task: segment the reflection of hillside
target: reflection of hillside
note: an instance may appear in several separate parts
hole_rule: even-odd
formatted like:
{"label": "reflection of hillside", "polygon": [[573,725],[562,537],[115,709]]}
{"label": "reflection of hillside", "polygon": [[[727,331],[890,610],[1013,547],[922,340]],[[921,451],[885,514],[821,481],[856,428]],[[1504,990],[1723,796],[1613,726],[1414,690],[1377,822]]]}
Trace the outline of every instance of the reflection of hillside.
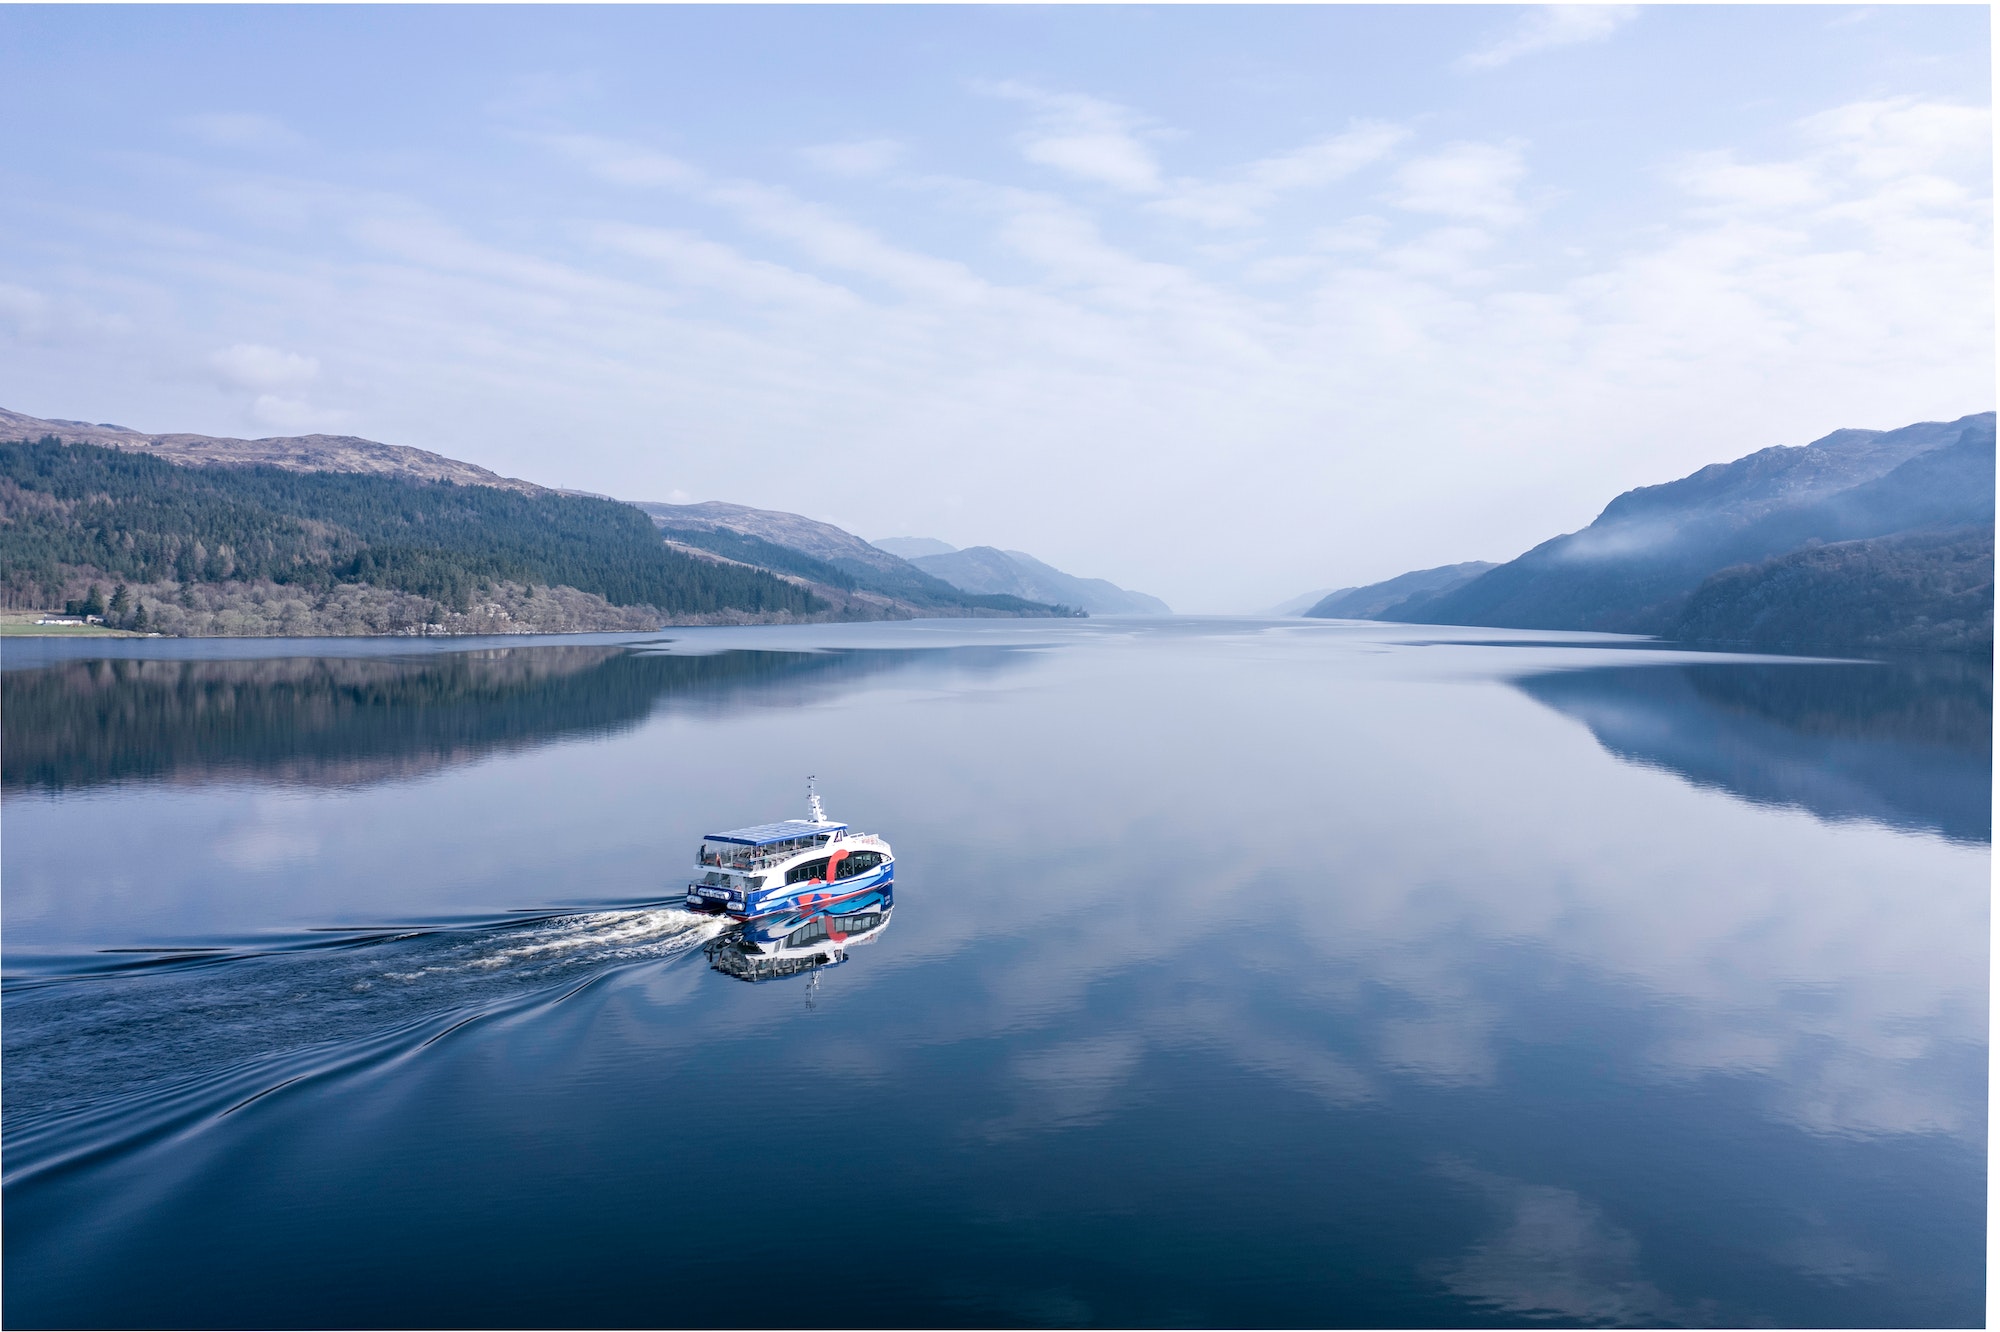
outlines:
{"label": "reflection of hillside", "polygon": [[1672,667],[1620,667],[1538,675],[1517,682],[1528,695],[1585,723],[1607,751],[1756,803],[1799,807],[1826,819],[1858,818],[1975,841],[1991,840],[1992,663],[1971,658],[1941,657],[1862,665],[1703,664]]}
{"label": "reflection of hillside", "polygon": [[406,777],[495,753],[631,727],[662,706],[686,705],[709,711],[747,705],[784,705],[929,656],[956,657],[961,653],[875,652],[728,652],[693,657],[634,651],[616,647],[554,646],[510,648],[379,658],[299,658],[223,661],[135,659],[76,661],[0,675],[0,778],[8,790],[65,790],[122,780],[205,781],[241,777],[316,785],[356,784]]}

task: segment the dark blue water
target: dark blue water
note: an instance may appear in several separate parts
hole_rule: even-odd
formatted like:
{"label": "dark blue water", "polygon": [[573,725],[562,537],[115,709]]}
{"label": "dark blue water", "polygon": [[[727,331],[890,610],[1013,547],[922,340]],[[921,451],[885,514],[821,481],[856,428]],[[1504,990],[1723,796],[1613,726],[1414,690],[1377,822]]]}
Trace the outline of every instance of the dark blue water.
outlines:
{"label": "dark blue water", "polygon": [[[1974,1325],[1983,1321],[1991,668],[1955,659],[1829,664],[1695,655],[1607,640],[1325,624],[1188,621],[722,630],[544,645],[80,642],[4,645],[4,1315],[8,1326],[1789,1325]],[[894,920],[837,966],[755,985],[710,968],[716,924],[671,904],[703,831],[802,813],[804,775],[817,773],[832,815],[892,839],[898,858]]]}

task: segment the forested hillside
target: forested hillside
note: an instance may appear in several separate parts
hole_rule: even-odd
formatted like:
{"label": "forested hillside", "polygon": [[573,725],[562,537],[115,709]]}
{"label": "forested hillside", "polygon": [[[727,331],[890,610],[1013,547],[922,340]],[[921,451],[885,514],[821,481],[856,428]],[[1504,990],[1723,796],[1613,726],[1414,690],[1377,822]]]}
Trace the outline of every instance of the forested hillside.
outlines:
{"label": "forested hillside", "polygon": [[1817,545],[1765,562],[1726,570],[1704,581],[1665,633],[1670,638],[1781,650],[1831,650],[1867,648],[1993,651],[1994,533],[1988,528]]}
{"label": "forested hillside", "polygon": [[615,607],[644,607],[665,617],[809,615],[825,609],[809,591],[764,572],[699,560],[666,548],[646,515],[617,501],[364,474],[290,471],[268,466],[177,466],[153,457],[46,438],[0,445],[0,597],[11,607],[51,607],[75,596],[84,581],[182,588],[249,583],[321,593],[356,586],[428,599],[443,611],[466,612],[475,600],[501,588],[572,588]]}

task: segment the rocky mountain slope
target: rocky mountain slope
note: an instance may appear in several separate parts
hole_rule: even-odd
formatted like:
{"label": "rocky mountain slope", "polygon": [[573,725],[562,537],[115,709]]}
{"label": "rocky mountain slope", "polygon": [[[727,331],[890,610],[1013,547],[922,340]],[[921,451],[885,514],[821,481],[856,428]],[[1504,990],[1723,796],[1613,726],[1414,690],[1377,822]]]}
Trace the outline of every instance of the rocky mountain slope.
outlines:
{"label": "rocky mountain slope", "polygon": [[485,468],[424,450],[347,436],[312,435],[249,440],[182,433],[148,434],[117,425],[32,417],[0,407],[0,440],[36,440],[46,437],[145,454],[183,465],[220,464],[263,464],[293,471],[323,471],[399,477],[494,487],[529,494],[549,493],[547,489],[526,481],[501,476]]}

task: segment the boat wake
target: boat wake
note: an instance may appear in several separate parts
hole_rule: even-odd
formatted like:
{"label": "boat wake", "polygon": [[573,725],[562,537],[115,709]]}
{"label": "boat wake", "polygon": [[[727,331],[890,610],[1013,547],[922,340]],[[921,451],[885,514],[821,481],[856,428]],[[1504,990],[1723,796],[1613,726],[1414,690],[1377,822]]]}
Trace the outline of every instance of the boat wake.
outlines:
{"label": "boat wake", "polygon": [[729,923],[723,920],[656,903],[442,926],[328,934],[269,949],[178,949],[101,955],[86,968],[8,978],[1,1046],[8,1081],[0,1145],[4,1145],[6,1186],[162,1137],[189,1131],[291,1085],[368,1065],[410,1057],[465,1026],[563,998],[620,968],[692,956]]}

